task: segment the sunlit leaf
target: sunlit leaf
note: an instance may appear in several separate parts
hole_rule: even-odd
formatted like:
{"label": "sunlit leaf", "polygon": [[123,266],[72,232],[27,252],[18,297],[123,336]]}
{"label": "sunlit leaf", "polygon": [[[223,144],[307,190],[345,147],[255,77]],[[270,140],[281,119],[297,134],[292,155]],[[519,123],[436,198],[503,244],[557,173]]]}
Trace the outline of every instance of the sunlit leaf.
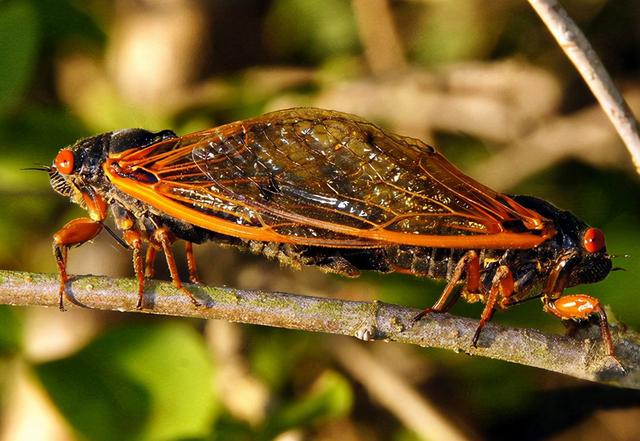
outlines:
{"label": "sunlit leaf", "polygon": [[289,429],[314,423],[324,420],[343,417],[349,413],[353,403],[353,393],[349,381],[337,372],[327,371],[321,376],[316,381],[308,394],[298,401],[284,407],[271,418],[267,433],[276,434]]}
{"label": "sunlit leaf", "polygon": [[217,406],[213,393],[212,375],[213,369],[201,337],[186,325],[173,322],[155,326],[132,325],[107,332],[77,354],[61,360],[46,363],[36,367],[36,372],[56,405],[74,428],[88,440],[163,440],[202,436],[208,433],[216,414]]}

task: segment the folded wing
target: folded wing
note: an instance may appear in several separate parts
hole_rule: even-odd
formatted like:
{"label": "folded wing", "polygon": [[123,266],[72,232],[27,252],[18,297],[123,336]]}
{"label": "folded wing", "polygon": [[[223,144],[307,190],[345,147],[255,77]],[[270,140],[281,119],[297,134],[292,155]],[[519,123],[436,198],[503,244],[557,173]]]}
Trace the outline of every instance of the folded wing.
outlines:
{"label": "folded wing", "polygon": [[[476,182],[463,174],[432,148],[418,140],[389,134],[370,123],[353,116],[337,112],[307,108],[286,110],[165,141],[143,149],[131,150],[111,159],[119,168],[132,171],[127,178],[110,176],[120,189],[170,214],[214,231],[247,239],[266,240],[322,246],[351,247],[378,247],[392,243],[432,247],[496,248],[526,248],[534,246],[553,234],[548,222],[535,212],[521,206],[511,199]],[[153,182],[136,179],[136,173],[155,176]]]}

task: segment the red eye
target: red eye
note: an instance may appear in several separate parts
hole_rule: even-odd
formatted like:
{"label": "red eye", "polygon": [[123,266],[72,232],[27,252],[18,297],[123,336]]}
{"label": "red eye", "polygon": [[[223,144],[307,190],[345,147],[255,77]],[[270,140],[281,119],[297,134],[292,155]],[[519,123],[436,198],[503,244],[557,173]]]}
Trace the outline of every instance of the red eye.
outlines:
{"label": "red eye", "polygon": [[583,245],[586,250],[590,253],[594,253],[602,250],[605,246],[605,239],[602,231],[596,228],[588,228],[585,232],[583,236]]}
{"label": "red eye", "polygon": [[64,149],[59,152],[54,161],[55,168],[62,174],[72,174],[74,167],[74,156],[72,150]]}

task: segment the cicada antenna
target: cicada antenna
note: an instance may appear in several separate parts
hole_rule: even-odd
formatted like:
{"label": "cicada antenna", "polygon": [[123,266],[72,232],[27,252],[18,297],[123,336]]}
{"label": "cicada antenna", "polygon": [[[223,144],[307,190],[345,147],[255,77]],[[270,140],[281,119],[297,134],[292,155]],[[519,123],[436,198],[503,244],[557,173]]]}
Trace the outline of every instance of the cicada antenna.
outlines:
{"label": "cicada antenna", "polygon": [[[611,259],[620,258],[629,258],[632,256],[628,254],[620,255],[616,255],[610,254],[607,256]],[[614,271],[626,271],[626,269],[625,268],[616,266],[611,269],[612,273]]]}
{"label": "cicada antenna", "polygon": [[35,164],[38,166],[32,167],[23,168],[20,170],[25,171],[29,171],[33,170],[38,171],[43,171],[48,173],[51,171],[51,167],[46,165],[39,164]]}

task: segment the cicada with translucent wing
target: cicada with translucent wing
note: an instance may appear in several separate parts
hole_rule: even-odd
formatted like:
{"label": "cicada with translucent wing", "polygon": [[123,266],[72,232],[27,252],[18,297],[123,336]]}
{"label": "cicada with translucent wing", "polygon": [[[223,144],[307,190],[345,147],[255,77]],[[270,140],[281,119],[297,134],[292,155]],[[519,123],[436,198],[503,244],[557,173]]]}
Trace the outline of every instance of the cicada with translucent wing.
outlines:
{"label": "cicada with translucent wing", "polygon": [[231,245],[276,259],[293,266],[312,265],[326,271],[354,277],[362,270],[403,273],[449,281],[438,301],[420,315],[447,310],[458,298],[486,303],[473,342],[496,309],[503,309],[531,298],[541,298],[544,309],[562,319],[581,320],[597,317],[608,354],[615,354],[605,312],[597,299],[583,294],[561,296],[566,287],[599,281],[609,273],[612,266],[601,231],[536,197],[505,195],[492,190],[463,174],[435,149],[418,140],[387,133],[371,123],[349,114],[310,108],[299,108],[280,111],[182,136],[167,130],[155,133],[140,129],[117,130],[82,140],[60,151],[48,171],[53,189],[85,208],[90,216],[71,221],[55,234],[53,249],[60,273],[60,308],[65,296],[67,250],[98,235],[110,210],[125,243],[133,250],[133,264],[139,284],[138,308],[144,307],[144,276],[152,277],[154,256],[159,250],[165,255],[174,285],[198,302],[182,285],[170,245],[177,239],[185,241],[190,280],[197,280],[191,244],[212,241]]}

